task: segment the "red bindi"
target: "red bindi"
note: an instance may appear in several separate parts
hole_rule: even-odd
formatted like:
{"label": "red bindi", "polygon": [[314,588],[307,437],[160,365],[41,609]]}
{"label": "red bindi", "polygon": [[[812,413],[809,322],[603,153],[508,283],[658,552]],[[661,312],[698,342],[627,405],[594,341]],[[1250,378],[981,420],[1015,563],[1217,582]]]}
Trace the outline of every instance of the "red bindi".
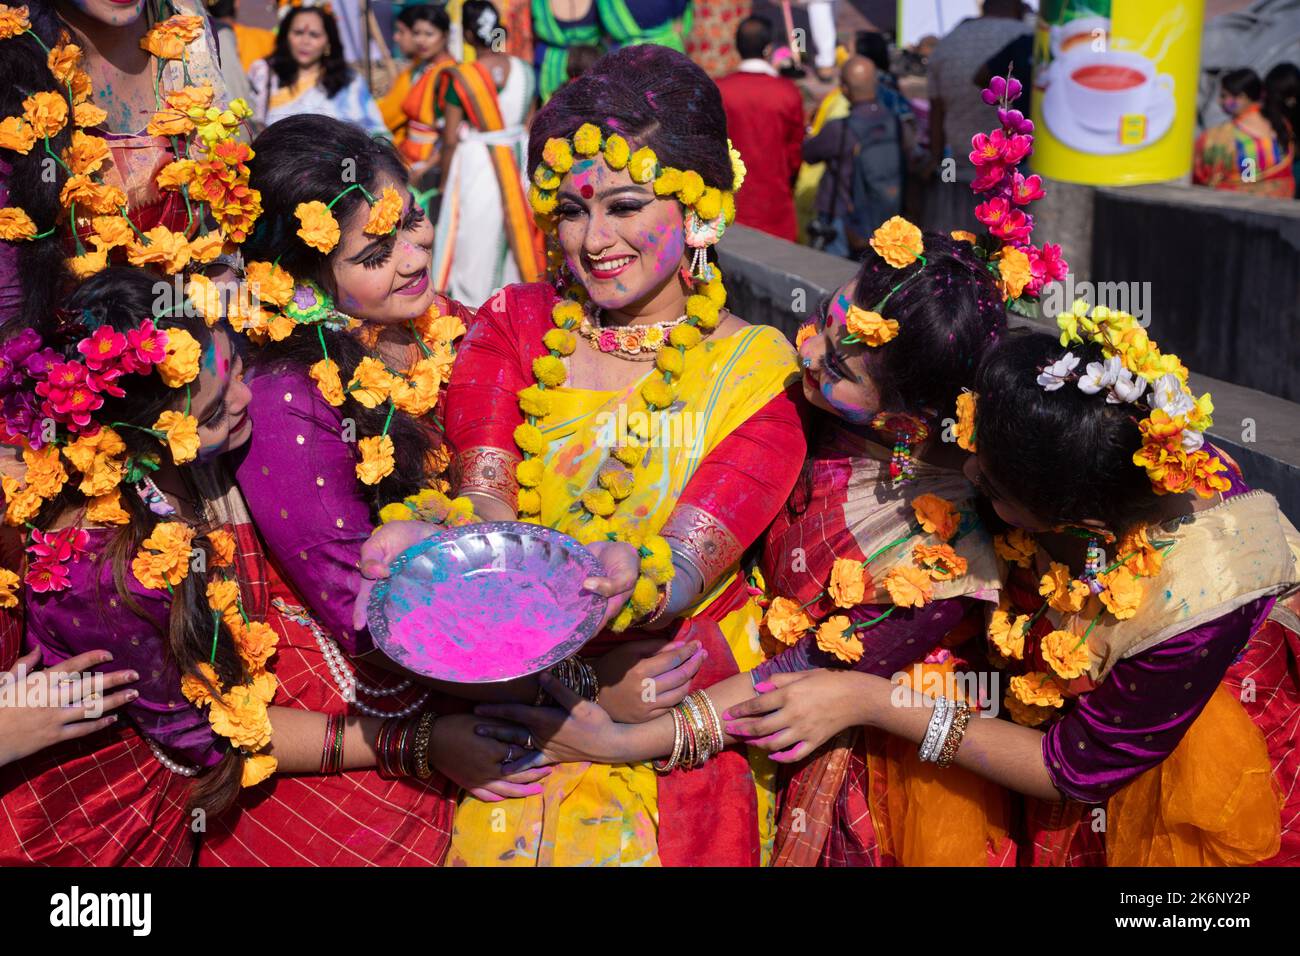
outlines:
{"label": "red bindi", "polygon": [[585,199],[590,199],[594,194],[594,190],[592,186],[588,184],[583,184],[580,189],[581,196]]}

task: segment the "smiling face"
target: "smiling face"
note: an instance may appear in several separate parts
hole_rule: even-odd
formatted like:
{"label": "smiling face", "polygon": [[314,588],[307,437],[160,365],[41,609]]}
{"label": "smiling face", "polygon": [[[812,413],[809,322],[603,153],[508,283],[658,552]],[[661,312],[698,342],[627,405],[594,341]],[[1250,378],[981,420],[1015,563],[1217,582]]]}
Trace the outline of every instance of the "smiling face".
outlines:
{"label": "smiling face", "polygon": [[301,67],[309,67],[319,62],[326,52],[328,41],[323,18],[313,11],[297,15],[292,21],[289,32],[289,49],[296,63]]}
{"label": "smiling face", "polygon": [[413,199],[404,183],[382,176],[370,191],[377,197],[387,185],[397,189],[405,199],[397,233],[384,237],[369,236],[363,231],[370,212],[367,202],[360,202],[351,214],[340,223],[340,241],[330,260],[339,310],[364,321],[384,325],[405,323],[423,314],[433,302],[435,292],[430,277],[434,229],[423,210]]}
{"label": "smiling face", "polygon": [[676,200],[656,198],[651,186],[634,183],[626,169],[613,171],[600,159],[579,158],[560,183],[556,209],[559,241],[569,267],[597,306],[610,310],[646,311],[685,292],[677,273],[687,261],[682,208]]}
{"label": "smiling face", "polygon": [[241,356],[234,351],[231,339],[221,328],[213,330],[201,359],[199,376],[191,386],[190,413],[198,422],[197,432],[200,443],[199,460],[207,460],[243,446],[250,438],[252,424],[247,414],[251,391],[243,380],[243,364]]}
{"label": "smiling face", "polygon": [[95,21],[114,26],[122,26],[134,23],[140,18],[144,9],[144,0],[61,0],[58,6],[70,8]]}
{"label": "smiling face", "polygon": [[805,340],[800,347],[800,363],[803,369],[803,390],[808,402],[855,425],[869,422],[880,409],[880,395],[867,369],[865,358],[867,347],[860,344],[842,344],[848,333],[844,320],[851,305],[855,284],[851,283],[834,294],[825,316],[818,323],[817,332]]}

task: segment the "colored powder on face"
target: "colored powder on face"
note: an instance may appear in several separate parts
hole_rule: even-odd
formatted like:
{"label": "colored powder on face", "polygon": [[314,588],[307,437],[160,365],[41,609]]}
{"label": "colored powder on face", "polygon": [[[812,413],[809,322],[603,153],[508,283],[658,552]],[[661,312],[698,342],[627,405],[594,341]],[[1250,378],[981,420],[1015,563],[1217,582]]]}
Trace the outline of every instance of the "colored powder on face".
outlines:
{"label": "colored powder on face", "polygon": [[828,312],[828,327],[833,327],[842,324],[846,322],[847,313],[852,304],[847,294],[841,292],[835,298]]}
{"label": "colored powder on face", "polygon": [[871,417],[870,412],[863,407],[838,400],[832,395],[834,382],[822,382],[821,387],[822,395],[840,416],[851,422],[858,423],[863,423]]}

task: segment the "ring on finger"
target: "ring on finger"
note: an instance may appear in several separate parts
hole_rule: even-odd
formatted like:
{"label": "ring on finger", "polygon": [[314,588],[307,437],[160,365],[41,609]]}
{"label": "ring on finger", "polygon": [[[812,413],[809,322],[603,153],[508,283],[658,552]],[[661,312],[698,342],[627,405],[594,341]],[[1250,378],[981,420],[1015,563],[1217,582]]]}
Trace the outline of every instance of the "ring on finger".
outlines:
{"label": "ring on finger", "polygon": [[513,758],[513,745],[508,744],[506,756],[502,761],[502,765],[512,762]]}
{"label": "ring on finger", "polygon": [[531,733],[529,733],[524,744],[526,749],[531,751],[539,749],[536,746]]}

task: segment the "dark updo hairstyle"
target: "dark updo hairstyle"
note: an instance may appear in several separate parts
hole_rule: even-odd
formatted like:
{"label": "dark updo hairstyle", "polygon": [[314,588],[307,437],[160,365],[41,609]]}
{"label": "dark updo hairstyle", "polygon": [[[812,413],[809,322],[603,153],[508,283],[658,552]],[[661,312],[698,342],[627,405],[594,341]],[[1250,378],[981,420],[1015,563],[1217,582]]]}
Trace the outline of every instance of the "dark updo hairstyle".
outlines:
{"label": "dark updo hairstyle", "polygon": [[[27,3],[31,30],[41,42],[26,34],[2,41],[0,80],[0,117],[22,116],[24,99],[39,91],[64,92],[48,67],[46,49],[55,46],[66,29],[50,2]],[[62,235],[58,233],[47,237],[12,243],[17,255],[17,278],[20,288],[15,311],[0,336],[22,328],[35,327],[40,318],[50,313],[73,279],[65,264],[66,252]],[[23,208],[34,222],[38,234],[68,222],[58,198],[68,176],[64,168],[50,159],[42,144],[37,144],[24,155],[0,148],[0,161],[13,167],[6,180],[8,195],[6,205]],[[50,139],[50,149],[58,156],[69,145],[74,127],[72,121]]]}
{"label": "dark updo hairstyle", "polygon": [[[254,158],[249,162],[251,187],[260,191],[263,210],[253,231],[241,247],[246,262],[277,262],[297,280],[309,279],[337,299],[337,290],[330,264],[339,247],[326,256],[295,235],[300,225],[293,212],[299,203],[318,201],[328,204],[354,181],[376,196],[385,180],[407,183],[407,171],[389,142],[371,137],[357,126],[325,116],[304,114],[287,117],[268,126],[253,142]],[[428,456],[435,444],[427,428],[399,409],[387,428],[395,447],[395,470],[372,489],[374,511],[430,485]],[[278,343],[268,343],[251,352],[250,361],[260,369],[289,367],[304,373],[323,356],[316,334],[295,334]],[[339,365],[342,379],[346,383],[368,352],[353,334],[339,330],[324,330],[329,357]],[[347,395],[341,412],[356,421],[359,435],[379,435],[383,429],[388,410],[384,405],[370,410]],[[334,205],[332,212],[341,225],[358,215],[368,215],[369,206],[360,189],[350,191]]]}
{"label": "dark updo hairstyle", "polygon": [[[1152,519],[1161,505],[1145,471],[1131,460],[1142,442],[1137,420],[1146,413],[1127,403],[1108,404],[1104,393],[1088,395],[1071,382],[1049,393],[1035,381],[1041,370],[1056,361],[1067,351],[1050,335],[1026,331],[1007,336],[984,356],[976,381],[977,402],[976,439],[980,464],[998,490],[1035,515],[1044,525],[1078,524],[1087,519],[1100,521],[1117,536]],[[1104,359],[1100,346],[1090,343],[1068,348],[1079,361],[1078,371]]]}
{"label": "dark updo hairstyle", "polygon": [[440,5],[419,3],[402,8],[397,14],[396,21],[401,23],[409,29],[413,29],[418,22],[426,22],[446,35],[450,29],[450,19],[444,6]]}
{"label": "dark updo hairstyle", "polygon": [[[114,265],[92,276],[75,288],[57,311],[46,317],[36,329],[44,343],[52,347],[67,360],[82,360],[76,344],[102,325],[124,334],[150,318],[159,329],[178,328],[190,333],[205,351],[212,343],[211,333],[202,319],[181,314],[155,315],[157,277],[141,269]],[[143,631],[152,627],[165,656],[175,661],[182,674],[202,679],[198,665],[209,662],[213,641],[213,615],[206,597],[207,575],[193,570],[174,588],[167,630],[162,632],[131,595],[127,583],[131,561],[161,519],[124,482],[120,500],[130,522],[116,527],[101,558],[109,563],[117,599],[141,619]],[[123,398],[107,396],[95,420],[137,426],[115,428],[130,459],[170,455],[157,438],[142,430],[151,428],[163,411],[183,408],[186,390],[168,387],[155,371],[123,377]],[[189,805],[215,814],[231,806],[239,792],[244,757],[232,747],[218,764],[196,779]],[[221,682],[226,685],[245,683],[249,678],[226,625],[222,622],[213,666]],[[42,530],[50,530],[59,516],[85,507],[88,501],[70,480],[56,497],[45,504],[33,523]],[[202,503],[205,491],[194,481],[189,465],[177,469],[190,499]],[[198,527],[193,546],[213,553],[206,535],[210,528]]]}
{"label": "dark updo hairstyle", "polygon": [[275,46],[267,61],[282,88],[290,87],[296,82],[300,68],[291,51],[289,37],[293,23],[299,17],[310,14],[320,16],[327,39],[327,49],[321,60],[322,70],[320,84],[328,96],[332,98],[352,81],[354,73],[347,64],[336,20],[331,12],[319,6],[293,8],[279,25],[275,40]]}
{"label": "dark updo hairstyle", "polygon": [[461,20],[464,38],[474,47],[480,49],[492,48],[494,41],[505,38],[506,30],[502,25],[499,11],[496,6],[487,0],[466,0],[461,9]]}
{"label": "dark updo hairstyle", "polygon": [[733,175],[727,143],[726,117],[717,84],[698,66],[682,54],[657,44],[627,46],[599,58],[590,69],[557,91],[537,113],[530,126],[528,164],[529,171],[541,164],[544,145],[549,138],[569,138],[583,123],[596,123],[609,132],[619,132],[634,149],[644,146],[652,148],[662,166],[697,172],[706,184],[726,191],[733,188]]}
{"label": "dark updo hairstyle", "polygon": [[924,233],[924,265],[919,261],[901,270],[895,269],[869,248],[857,274],[854,305],[872,311],[888,296],[881,314],[898,322],[898,335],[884,347],[863,349],[867,369],[879,393],[882,411],[929,412],[940,419],[953,414],[958,393],[972,386],[980,357],[1008,329],[1004,300],[987,265],[970,243],[953,239],[941,232]]}

